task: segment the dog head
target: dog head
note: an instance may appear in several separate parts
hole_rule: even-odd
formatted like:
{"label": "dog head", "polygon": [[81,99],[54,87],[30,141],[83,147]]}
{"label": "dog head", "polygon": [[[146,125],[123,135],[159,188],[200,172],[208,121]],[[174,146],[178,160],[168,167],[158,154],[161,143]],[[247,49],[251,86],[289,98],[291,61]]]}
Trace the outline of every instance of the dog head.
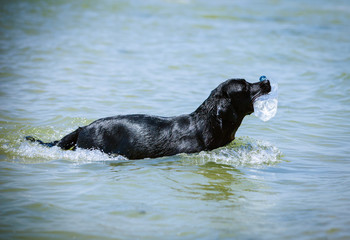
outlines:
{"label": "dog head", "polygon": [[204,142],[206,142],[208,149],[213,149],[217,147],[222,146],[230,142],[235,138],[235,134],[245,116],[254,112],[253,102],[260,96],[269,93],[271,89],[270,81],[266,80],[255,83],[250,83],[243,79],[229,79],[221,84],[213,90],[207,99],[199,107],[195,112],[207,124],[207,134],[205,134]]}
{"label": "dog head", "polygon": [[215,94],[217,98],[221,99],[220,102],[225,102],[225,107],[233,107],[233,110],[238,114],[248,115],[254,112],[253,104],[256,99],[260,96],[267,94],[271,91],[271,86],[269,80],[265,80],[261,82],[254,83],[250,83],[243,79],[230,79],[219,85]]}

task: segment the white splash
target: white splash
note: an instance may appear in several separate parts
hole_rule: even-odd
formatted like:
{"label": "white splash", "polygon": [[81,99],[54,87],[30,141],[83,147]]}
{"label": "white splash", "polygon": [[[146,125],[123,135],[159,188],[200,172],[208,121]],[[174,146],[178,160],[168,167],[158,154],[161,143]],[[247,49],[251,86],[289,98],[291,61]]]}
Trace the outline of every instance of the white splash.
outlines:
{"label": "white splash", "polygon": [[55,146],[50,148],[40,145],[36,143],[23,142],[16,148],[12,149],[13,158],[20,159],[27,163],[44,162],[54,160],[65,160],[72,161],[78,163],[88,163],[96,161],[106,161],[125,160],[127,159],[121,156],[111,155],[106,154],[98,150],[93,150],[81,149],[79,148],[74,151],[67,150],[67,151]]}
{"label": "white splash", "polygon": [[224,147],[210,151],[203,151],[197,154],[182,154],[187,158],[194,161],[197,164],[204,164],[208,162],[213,162],[221,164],[225,164],[235,166],[242,166],[258,168],[279,163],[281,160],[282,154],[278,148],[269,143],[265,141],[257,140],[247,137],[243,137],[237,139],[232,143]]}

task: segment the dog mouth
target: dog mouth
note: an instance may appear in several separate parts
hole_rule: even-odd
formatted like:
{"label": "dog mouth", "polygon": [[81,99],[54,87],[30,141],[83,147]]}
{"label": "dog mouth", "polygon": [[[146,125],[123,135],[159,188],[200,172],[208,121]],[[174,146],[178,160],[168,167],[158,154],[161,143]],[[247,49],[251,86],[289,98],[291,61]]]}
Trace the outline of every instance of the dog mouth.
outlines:
{"label": "dog mouth", "polygon": [[251,100],[253,104],[257,98],[263,95],[264,95],[268,94],[271,90],[270,80],[269,82],[269,80],[265,80],[256,84],[259,84],[259,89],[257,93],[253,95],[253,98],[252,96]]}
{"label": "dog mouth", "polygon": [[260,97],[261,96],[266,95],[271,91],[267,92],[263,92],[261,89],[259,92],[252,97],[252,102],[254,103],[256,99]]}

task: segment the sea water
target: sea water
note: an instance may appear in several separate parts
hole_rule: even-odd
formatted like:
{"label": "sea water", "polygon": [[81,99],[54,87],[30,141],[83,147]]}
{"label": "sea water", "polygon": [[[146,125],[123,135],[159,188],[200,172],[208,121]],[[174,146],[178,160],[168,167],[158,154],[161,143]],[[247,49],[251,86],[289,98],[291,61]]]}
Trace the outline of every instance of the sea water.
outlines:
{"label": "sea water", "polygon": [[[350,120],[350,37],[349,33],[350,3],[344,0],[326,1],[194,1],[190,0],[112,1],[42,1],[1,1],[0,11],[0,239],[346,239],[350,238],[350,166],[349,162]],[[205,100],[214,88],[227,79],[237,77],[256,83],[262,73],[279,83],[278,112],[269,121],[263,122],[252,114],[246,117],[236,134],[236,139],[227,146],[211,151],[135,161],[90,150],[64,151],[58,148],[47,148],[25,141],[23,137],[31,135],[46,141],[57,140],[81,126],[86,125],[99,118],[121,114],[141,113],[165,116],[172,116],[192,112]]]}

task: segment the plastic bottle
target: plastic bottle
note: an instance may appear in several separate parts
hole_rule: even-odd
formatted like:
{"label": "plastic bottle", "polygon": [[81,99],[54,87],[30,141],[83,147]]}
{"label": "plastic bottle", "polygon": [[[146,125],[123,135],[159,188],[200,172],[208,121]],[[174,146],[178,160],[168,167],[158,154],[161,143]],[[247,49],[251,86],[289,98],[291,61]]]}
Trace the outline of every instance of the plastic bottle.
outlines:
{"label": "plastic bottle", "polygon": [[[261,96],[256,99],[253,104],[254,108],[254,114],[263,121],[267,121],[274,117],[276,115],[278,106],[278,84],[275,82],[270,81],[271,87],[271,91],[267,94]],[[266,76],[261,76],[258,81],[262,81],[267,80]]]}

